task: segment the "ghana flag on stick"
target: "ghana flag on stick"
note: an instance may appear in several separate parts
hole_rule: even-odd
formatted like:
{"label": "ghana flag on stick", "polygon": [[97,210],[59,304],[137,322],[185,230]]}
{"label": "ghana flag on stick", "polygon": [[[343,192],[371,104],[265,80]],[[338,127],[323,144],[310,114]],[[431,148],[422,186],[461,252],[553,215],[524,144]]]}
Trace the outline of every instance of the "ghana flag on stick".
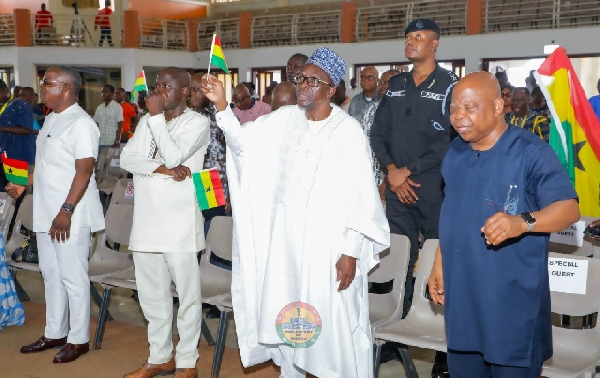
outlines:
{"label": "ghana flag on stick", "polygon": [[205,170],[192,174],[192,176],[199,205],[201,210],[205,210],[216,207],[225,205],[225,198],[222,183],[218,172],[216,168],[213,168]]}
{"label": "ghana flag on stick", "polygon": [[135,103],[135,99],[138,92],[144,91],[148,92],[147,82],[146,80],[144,71],[142,70],[139,74],[135,82],[134,87],[131,92],[131,101]]}
{"label": "ghana flag on stick", "polygon": [[11,159],[7,157],[6,150],[1,156],[1,158],[5,174],[8,181],[18,185],[28,186],[28,163],[21,160]]}
{"label": "ghana flag on stick", "polygon": [[585,216],[600,217],[600,123],[585,95],[584,91],[568,56],[564,48],[559,47],[546,59],[534,74],[546,99],[551,115],[550,143],[569,175],[579,196],[579,205],[581,214]]}
{"label": "ghana flag on stick", "polygon": [[216,33],[214,33],[212,42],[211,47],[210,61],[208,69],[208,73],[210,73],[210,66],[211,64],[216,66],[223,70],[225,73],[230,74],[221,45],[220,41]]}

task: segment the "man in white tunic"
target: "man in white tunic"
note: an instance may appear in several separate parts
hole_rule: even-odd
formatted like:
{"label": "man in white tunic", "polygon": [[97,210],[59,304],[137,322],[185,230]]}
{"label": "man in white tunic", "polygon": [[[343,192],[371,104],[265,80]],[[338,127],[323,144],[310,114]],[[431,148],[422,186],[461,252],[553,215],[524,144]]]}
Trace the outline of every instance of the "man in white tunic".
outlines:
{"label": "man in white tunic", "polygon": [[[129,247],[133,252],[139,301],[148,323],[148,339],[150,346],[150,356],[144,366],[124,377],[148,377],[176,370],[175,377],[196,377],[197,347],[200,335],[201,311],[200,273],[196,253],[204,248],[203,218],[196,196],[191,173],[201,171],[209,139],[209,119],[186,107],[191,81],[189,73],[179,68],[169,67],[160,72],[157,79],[155,92],[145,100],[149,113],[140,120],[135,133],[123,150],[121,156],[121,167],[134,174],[135,194],[134,216]],[[180,341],[173,359],[172,326],[173,309],[171,284],[173,280],[179,299],[177,325]]]}
{"label": "man in white tunic", "polygon": [[320,377],[334,378],[373,377],[373,371],[367,283],[367,274],[377,263],[379,253],[389,246],[389,227],[372,177],[371,152],[368,141],[358,122],[329,101],[345,72],[345,62],[329,48],[319,48],[312,55],[297,78],[298,106],[285,106],[242,127],[227,105],[222,83],[210,76],[204,78],[203,91],[218,109],[217,124],[225,133],[227,145],[227,167],[234,217],[232,289],[235,319],[242,362],[246,367],[271,359],[280,366],[282,377],[303,377],[308,373]]}
{"label": "man in white tunic", "polygon": [[[82,83],[80,75],[73,68],[60,66],[49,68],[40,84],[40,100],[54,111],[47,117],[37,139],[34,178],[35,188],[33,196],[33,229],[36,233],[39,257],[39,266],[44,279],[46,310],[46,324],[44,335],[37,341],[21,348],[21,353],[37,352],[57,346],[64,346],[55,357],[53,363],[64,363],[73,361],[89,350],[90,298],[90,283],[88,275],[88,264],[91,232],[104,229],[104,218],[94,175],[95,158],[98,153],[99,130],[92,118],[77,104]],[[16,191],[18,195],[25,188],[9,185],[9,193]],[[70,331],[68,322],[70,316]]]}

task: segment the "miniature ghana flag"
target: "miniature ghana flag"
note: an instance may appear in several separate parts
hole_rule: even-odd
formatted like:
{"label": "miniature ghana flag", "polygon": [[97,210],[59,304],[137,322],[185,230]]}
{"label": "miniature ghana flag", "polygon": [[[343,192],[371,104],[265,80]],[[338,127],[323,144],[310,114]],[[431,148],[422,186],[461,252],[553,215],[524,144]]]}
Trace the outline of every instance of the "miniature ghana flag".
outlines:
{"label": "miniature ghana flag", "polygon": [[20,160],[12,159],[8,158],[5,151],[1,156],[2,163],[7,180],[15,184],[26,186],[28,185],[28,163],[24,161]]}
{"label": "miniature ghana flag", "polygon": [[564,48],[559,47],[546,59],[534,74],[546,99],[551,115],[550,143],[570,177],[579,196],[579,204],[581,215],[599,218],[600,213],[600,122],[587,99],[583,88]]}
{"label": "miniature ghana flag", "polygon": [[211,47],[211,51],[209,69],[210,73],[210,63],[222,69],[225,73],[230,74],[221,45],[220,40],[215,32],[213,35],[213,41]]}
{"label": "miniature ghana flag", "polygon": [[193,180],[198,201],[201,210],[205,210],[216,207],[225,205],[225,198],[222,183],[218,172],[216,168],[211,168],[192,175]]}
{"label": "miniature ghana flag", "polygon": [[144,91],[148,92],[148,89],[144,71],[142,70],[139,74],[135,82],[134,87],[131,92],[131,101],[135,103],[135,99],[138,92]]}

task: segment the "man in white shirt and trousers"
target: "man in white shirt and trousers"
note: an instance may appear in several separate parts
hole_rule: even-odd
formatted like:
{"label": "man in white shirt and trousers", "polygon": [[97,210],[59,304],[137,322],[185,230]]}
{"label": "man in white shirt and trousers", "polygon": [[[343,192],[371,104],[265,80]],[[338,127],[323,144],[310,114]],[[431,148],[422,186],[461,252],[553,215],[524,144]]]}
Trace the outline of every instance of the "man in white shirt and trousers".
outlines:
{"label": "man in white shirt and trousers", "polygon": [[[175,371],[175,377],[197,377],[196,365],[200,333],[202,310],[200,284],[200,272],[196,253],[204,249],[203,217],[197,200],[191,173],[202,170],[205,155],[209,141],[209,119],[186,107],[191,81],[189,73],[179,68],[169,67],[159,73],[153,94],[147,97],[146,102],[149,113],[140,120],[135,133],[121,152],[121,167],[134,174],[135,199],[133,223],[129,247],[133,252],[136,279],[139,301],[148,324],[148,339],[150,346],[150,355],[146,363],[139,369],[124,376],[138,378],[164,374]],[[171,284],[173,280],[179,299],[177,326],[180,340],[173,359],[172,326],[173,308]]]}
{"label": "man in white shirt and trousers", "polygon": [[303,377],[308,373],[318,377],[360,378],[373,377],[372,338],[369,317],[367,273],[378,263],[378,254],[389,246],[389,228],[372,175],[371,152],[368,141],[358,122],[329,101],[345,72],[345,62],[329,48],[318,48],[304,65],[297,81],[298,105],[283,107],[242,127],[228,106],[222,83],[212,76],[204,76],[202,91],[218,108],[217,124],[225,133],[227,145],[227,167],[234,218],[232,289],[234,313],[242,363],[246,367],[271,359],[280,366],[282,378]]}
{"label": "man in white shirt and trousers", "polygon": [[[35,188],[33,196],[33,231],[36,231],[40,270],[44,278],[46,311],[46,324],[44,335],[37,341],[21,348],[21,353],[32,353],[58,346],[64,346],[54,358],[53,363],[65,363],[73,361],[89,351],[90,297],[90,283],[88,275],[88,263],[91,233],[104,229],[105,222],[94,175],[95,159],[98,153],[100,132],[94,121],[77,103],[83,81],[77,71],[70,67],[61,66],[48,69],[40,84],[40,100],[54,111],[47,117],[37,139],[34,178]],[[9,184],[8,193],[19,195],[25,188]],[[70,317],[70,331],[68,322]]]}

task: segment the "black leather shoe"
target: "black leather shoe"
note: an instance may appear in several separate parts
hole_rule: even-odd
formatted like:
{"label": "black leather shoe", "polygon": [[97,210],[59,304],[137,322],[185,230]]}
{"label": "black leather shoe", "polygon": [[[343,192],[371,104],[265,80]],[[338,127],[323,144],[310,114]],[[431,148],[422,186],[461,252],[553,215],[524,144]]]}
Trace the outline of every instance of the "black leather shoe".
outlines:
{"label": "black leather shoe", "polygon": [[209,311],[206,313],[205,317],[208,319],[219,318],[221,313],[221,311],[216,307],[218,306],[211,306]]}
{"label": "black leather shoe", "polygon": [[53,363],[68,363],[74,361],[84,354],[89,352],[89,342],[84,344],[75,344],[67,343],[61,350],[53,359]]}
{"label": "black leather shoe", "polygon": [[389,345],[393,343],[388,343],[383,345],[381,353],[380,362],[381,364],[389,362],[394,360],[398,361],[400,360],[400,356],[395,346],[391,345]]}
{"label": "black leather shoe", "polygon": [[49,339],[44,336],[42,336],[35,342],[25,346],[21,347],[20,352],[25,354],[29,353],[33,353],[43,351],[50,348],[61,347],[65,345],[68,337],[66,337],[59,339]]}

